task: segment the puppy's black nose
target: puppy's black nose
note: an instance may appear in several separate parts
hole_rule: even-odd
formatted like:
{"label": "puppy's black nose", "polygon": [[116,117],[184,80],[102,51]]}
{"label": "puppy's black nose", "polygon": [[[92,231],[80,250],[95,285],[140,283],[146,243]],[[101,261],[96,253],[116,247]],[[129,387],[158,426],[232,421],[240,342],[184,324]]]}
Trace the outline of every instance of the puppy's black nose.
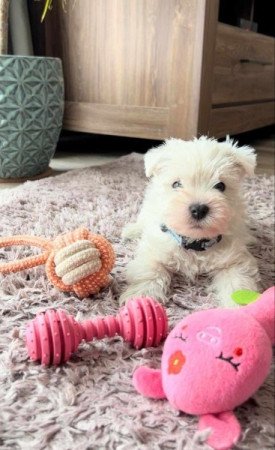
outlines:
{"label": "puppy's black nose", "polygon": [[209,212],[209,208],[207,205],[203,204],[192,204],[189,208],[190,211],[193,218],[197,220],[201,220],[206,217],[207,213]]}

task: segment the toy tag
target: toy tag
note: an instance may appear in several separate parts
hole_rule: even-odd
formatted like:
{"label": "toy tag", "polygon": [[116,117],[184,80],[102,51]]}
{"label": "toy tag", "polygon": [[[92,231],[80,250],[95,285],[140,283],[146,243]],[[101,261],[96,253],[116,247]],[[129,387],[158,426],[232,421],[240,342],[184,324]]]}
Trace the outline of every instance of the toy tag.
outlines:
{"label": "toy tag", "polygon": [[240,305],[246,305],[251,303],[255,301],[259,298],[261,294],[255,291],[247,290],[240,290],[233,292],[231,296],[234,302]]}

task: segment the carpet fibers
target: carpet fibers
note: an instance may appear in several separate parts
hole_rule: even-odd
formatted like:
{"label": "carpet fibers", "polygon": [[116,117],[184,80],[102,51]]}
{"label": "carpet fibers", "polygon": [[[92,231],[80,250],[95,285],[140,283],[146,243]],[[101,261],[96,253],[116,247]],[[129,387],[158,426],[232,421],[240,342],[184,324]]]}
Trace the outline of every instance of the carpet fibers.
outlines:
{"label": "carpet fibers", "polygon": [[[116,264],[112,273],[115,280],[112,285],[93,298],[81,300],[72,295],[60,293],[47,282],[43,266],[19,273],[0,277],[0,449],[45,449],[74,450],[97,449],[137,449],[141,450],[174,449],[205,450],[210,448],[204,443],[207,432],[197,432],[197,418],[174,411],[167,401],[145,399],[135,392],[131,380],[134,368],[144,363],[158,368],[160,362],[161,348],[137,351],[131,348],[118,337],[81,345],[78,351],[68,363],[56,368],[45,368],[28,360],[23,340],[25,324],[39,312],[51,307],[61,307],[79,319],[100,315],[115,314],[118,308],[117,298],[125,283],[125,264],[132,258],[134,245],[121,244],[120,234],[123,225],[135,218],[139,209],[146,181],[143,172],[142,156],[131,154],[105,166],[70,172],[59,176],[26,183],[21,187],[9,193],[0,207],[0,236],[19,234],[31,234],[52,238],[61,233],[85,225],[95,232],[105,235],[113,244],[116,254]],[[257,239],[252,251],[259,261],[263,290],[273,284],[273,190],[274,178],[257,177],[245,183],[245,189],[251,226]],[[237,448],[251,450],[274,448],[274,371],[256,394],[236,411],[242,426],[243,434]],[[205,279],[200,279],[198,285],[187,284],[179,277],[175,277],[168,306],[170,325],[194,310],[212,307],[215,303],[211,295],[207,295],[204,288]],[[0,250],[0,260],[4,261],[23,257],[35,253],[35,249],[18,247]]]}

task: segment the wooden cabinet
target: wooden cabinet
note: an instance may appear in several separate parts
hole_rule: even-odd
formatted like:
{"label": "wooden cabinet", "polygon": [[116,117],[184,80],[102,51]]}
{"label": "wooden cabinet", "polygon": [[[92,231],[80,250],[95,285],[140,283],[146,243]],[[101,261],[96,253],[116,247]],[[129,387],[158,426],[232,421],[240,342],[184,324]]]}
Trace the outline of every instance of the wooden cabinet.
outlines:
{"label": "wooden cabinet", "polygon": [[274,105],[275,94],[274,63],[274,38],[228,25],[219,23],[217,29],[213,74],[211,115],[209,128],[210,134],[219,137],[229,134],[234,134],[274,123],[275,110]]}
{"label": "wooden cabinet", "polygon": [[227,25],[218,23],[219,0],[83,0],[69,3],[66,14],[59,8],[47,19],[46,34],[47,55],[60,56],[63,61],[66,89],[66,101],[64,127],[69,130],[156,139],[162,139],[172,136],[186,139],[201,134],[207,134],[219,137],[271,124],[274,120],[274,39]]}

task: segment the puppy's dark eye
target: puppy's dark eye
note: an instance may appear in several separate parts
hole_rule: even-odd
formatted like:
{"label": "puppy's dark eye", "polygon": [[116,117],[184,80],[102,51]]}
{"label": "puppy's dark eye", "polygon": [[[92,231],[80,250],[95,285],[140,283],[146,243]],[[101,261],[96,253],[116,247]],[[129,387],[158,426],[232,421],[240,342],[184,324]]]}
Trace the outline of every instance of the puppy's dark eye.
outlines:
{"label": "puppy's dark eye", "polygon": [[182,187],[182,185],[180,181],[176,181],[172,184],[172,188],[175,189],[181,187]]}
{"label": "puppy's dark eye", "polygon": [[216,189],[222,192],[224,192],[226,187],[224,183],[222,182],[217,183],[214,187],[214,189]]}

